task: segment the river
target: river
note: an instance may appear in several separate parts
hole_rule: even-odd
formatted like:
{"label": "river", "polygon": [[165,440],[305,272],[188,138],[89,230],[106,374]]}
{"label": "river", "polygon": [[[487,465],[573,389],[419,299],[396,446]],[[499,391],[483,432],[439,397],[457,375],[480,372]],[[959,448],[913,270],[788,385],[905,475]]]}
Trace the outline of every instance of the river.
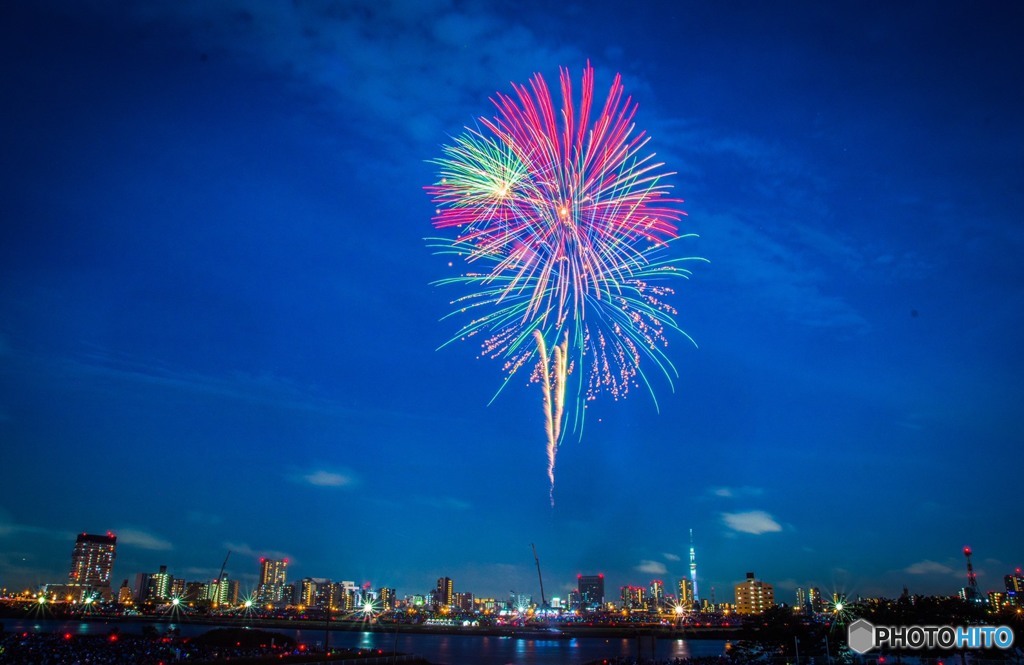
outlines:
{"label": "river", "polygon": [[[420,655],[434,665],[459,665],[469,663],[476,665],[579,665],[604,658],[611,659],[618,657],[666,660],[681,658],[716,656],[723,654],[726,642],[722,640],[609,638],[590,637],[554,640],[473,635],[458,635],[331,631],[330,646],[375,649]],[[62,621],[54,620],[20,620],[4,619],[2,623],[6,631],[85,634],[106,634],[115,626],[123,633],[141,633],[144,623]],[[312,646],[323,646],[324,630],[270,629]],[[155,622],[151,624],[162,632],[176,627],[182,636],[198,636],[216,626],[186,623]]]}

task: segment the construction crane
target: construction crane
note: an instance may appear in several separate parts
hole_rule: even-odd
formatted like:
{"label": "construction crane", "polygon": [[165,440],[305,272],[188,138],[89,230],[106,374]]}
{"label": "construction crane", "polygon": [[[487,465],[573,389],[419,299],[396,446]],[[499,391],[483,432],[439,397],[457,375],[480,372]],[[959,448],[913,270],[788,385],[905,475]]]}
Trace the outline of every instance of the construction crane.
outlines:
{"label": "construction crane", "polygon": [[219,573],[216,579],[217,589],[217,593],[213,603],[214,607],[218,607],[220,598],[224,593],[221,587],[222,581],[227,563],[231,553],[229,549],[223,562]]}
{"label": "construction crane", "polygon": [[545,597],[541,572],[539,561],[536,550],[535,545],[531,542],[531,546],[534,555],[538,573],[538,577],[540,585],[541,598],[542,602],[541,607],[543,608],[547,608],[547,602]]}
{"label": "construction crane", "polygon": [[218,582],[223,576],[228,560],[232,551],[228,550],[225,558],[223,562],[219,573],[217,578]]}

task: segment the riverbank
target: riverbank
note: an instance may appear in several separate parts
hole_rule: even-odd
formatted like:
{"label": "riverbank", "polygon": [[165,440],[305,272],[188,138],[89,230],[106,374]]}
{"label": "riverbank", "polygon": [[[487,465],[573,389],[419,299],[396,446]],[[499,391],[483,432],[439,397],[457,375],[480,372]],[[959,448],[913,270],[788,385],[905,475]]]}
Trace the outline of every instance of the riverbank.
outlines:
{"label": "riverbank", "polygon": [[681,627],[659,624],[610,624],[558,623],[548,626],[540,625],[521,627],[497,626],[451,626],[434,624],[388,623],[347,620],[276,619],[248,617],[214,617],[177,613],[154,616],[120,616],[96,614],[87,614],[68,616],[48,616],[6,615],[0,620],[27,621],[37,619],[130,625],[162,624],[166,623],[287,630],[334,632],[368,632],[384,634],[411,634],[485,636],[551,640],[579,638],[628,638],[647,636],[664,639],[703,640],[726,640],[757,639],[756,631],[746,630],[742,627],[696,626]]}

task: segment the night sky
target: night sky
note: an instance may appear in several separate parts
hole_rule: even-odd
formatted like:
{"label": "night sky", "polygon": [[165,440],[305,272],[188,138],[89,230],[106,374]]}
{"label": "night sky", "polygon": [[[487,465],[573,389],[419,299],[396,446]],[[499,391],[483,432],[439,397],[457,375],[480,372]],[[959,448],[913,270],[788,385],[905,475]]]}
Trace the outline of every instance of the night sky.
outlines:
{"label": "night sky", "polygon": [[[608,589],[687,575],[690,527],[695,531],[700,596],[732,601],[732,585],[752,570],[789,603],[796,585],[854,594],[953,593],[967,581],[962,546],[971,545],[983,592],[1024,561],[1021,443],[1024,429],[1024,5],[1010,2],[446,2],[365,0],[333,3],[159,2],[6,2],[0,14],[0,587],[64,581],[76,531],[117,533],[116,583],[164,564],[178,578],[210,579],[230,549],[229,574],[251,587],[261,555],[289,557],[289,580],[310,576],[396,587],[400,595],[427,592],[441,575],[479,596],[539,592],[530,543],[538,547],[547,595],[564,595],[580,574],[605,573]],[[539,387],[519,377],[489,406],[504,374],[473,342],[441,347],[461,323],[446,319],[456,290],[430,284],[451,271],[427,246],[434,206],[422,188],[435,182],[441,147],[492,111],[490,98],[539,72],[552,84],[565,65],[577,81],[589,59],[602,98],[616,72],[640,107],[636,119],[685,203],[683,252],[708,258],[670,299],[697,347],[676,335],[667,350],[680,374],[674,388],[655,380],[660,411],[643,391],[593,404],[581,441],[569,436],[559,452],[554,508],[549,504]]]}

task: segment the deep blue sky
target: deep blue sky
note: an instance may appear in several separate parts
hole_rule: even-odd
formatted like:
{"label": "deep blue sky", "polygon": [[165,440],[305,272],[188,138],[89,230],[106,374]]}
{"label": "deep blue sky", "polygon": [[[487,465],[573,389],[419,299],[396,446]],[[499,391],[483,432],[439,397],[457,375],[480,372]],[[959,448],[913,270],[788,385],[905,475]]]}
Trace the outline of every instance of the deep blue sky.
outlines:
{"label": "deep blue sky", "polygon": [[[530,543],[538,545],[549,595],[563,594],[579,573],[605,572],[609,589],[686,575],[687,528],[696,532],[701,595],[731,600],[731,585],[753,570],[789,602],[795,585],[865,594],[952,593],[966,581],[961,547],[972,545],[983,591],[1024,560],[1020,476],[1024,389],[1024,20],[1020,3],[725,3],[375,2],[334,3],[4,3],[0,13],[0,531],[0,587],[62,580],[76,531],[118,533],[117,582],[165,563],[176,577],[210,578],[230,548],[229,573],[251,585],[260,554],[291,557],[290,577],[319,576],[398,587],[399,594],[423,593],[446,574],[459,590],[504,597],[510,589],[538,595]],[[555,508],[549,505],[538,388],[519,381],[488,406],[503,374],[470,343],[436,350],[456,328],[441,320],[454,293],[429,284],[448,272],[424,245],[434,207],[425,193],[443,144],[490,110],[489,97],[540,71],[551,82],[565,65],[578,77],[589,58],[604,89],[617,71],[640,106],[637,118],[685,201],[686,252],[709,258],[671,301],[699,349],[675,338],[669,351],[681,375],[674,391],[657,383],[661,412],[642,394],[596,406],[582,441],[568,440],[560,451]]]}

